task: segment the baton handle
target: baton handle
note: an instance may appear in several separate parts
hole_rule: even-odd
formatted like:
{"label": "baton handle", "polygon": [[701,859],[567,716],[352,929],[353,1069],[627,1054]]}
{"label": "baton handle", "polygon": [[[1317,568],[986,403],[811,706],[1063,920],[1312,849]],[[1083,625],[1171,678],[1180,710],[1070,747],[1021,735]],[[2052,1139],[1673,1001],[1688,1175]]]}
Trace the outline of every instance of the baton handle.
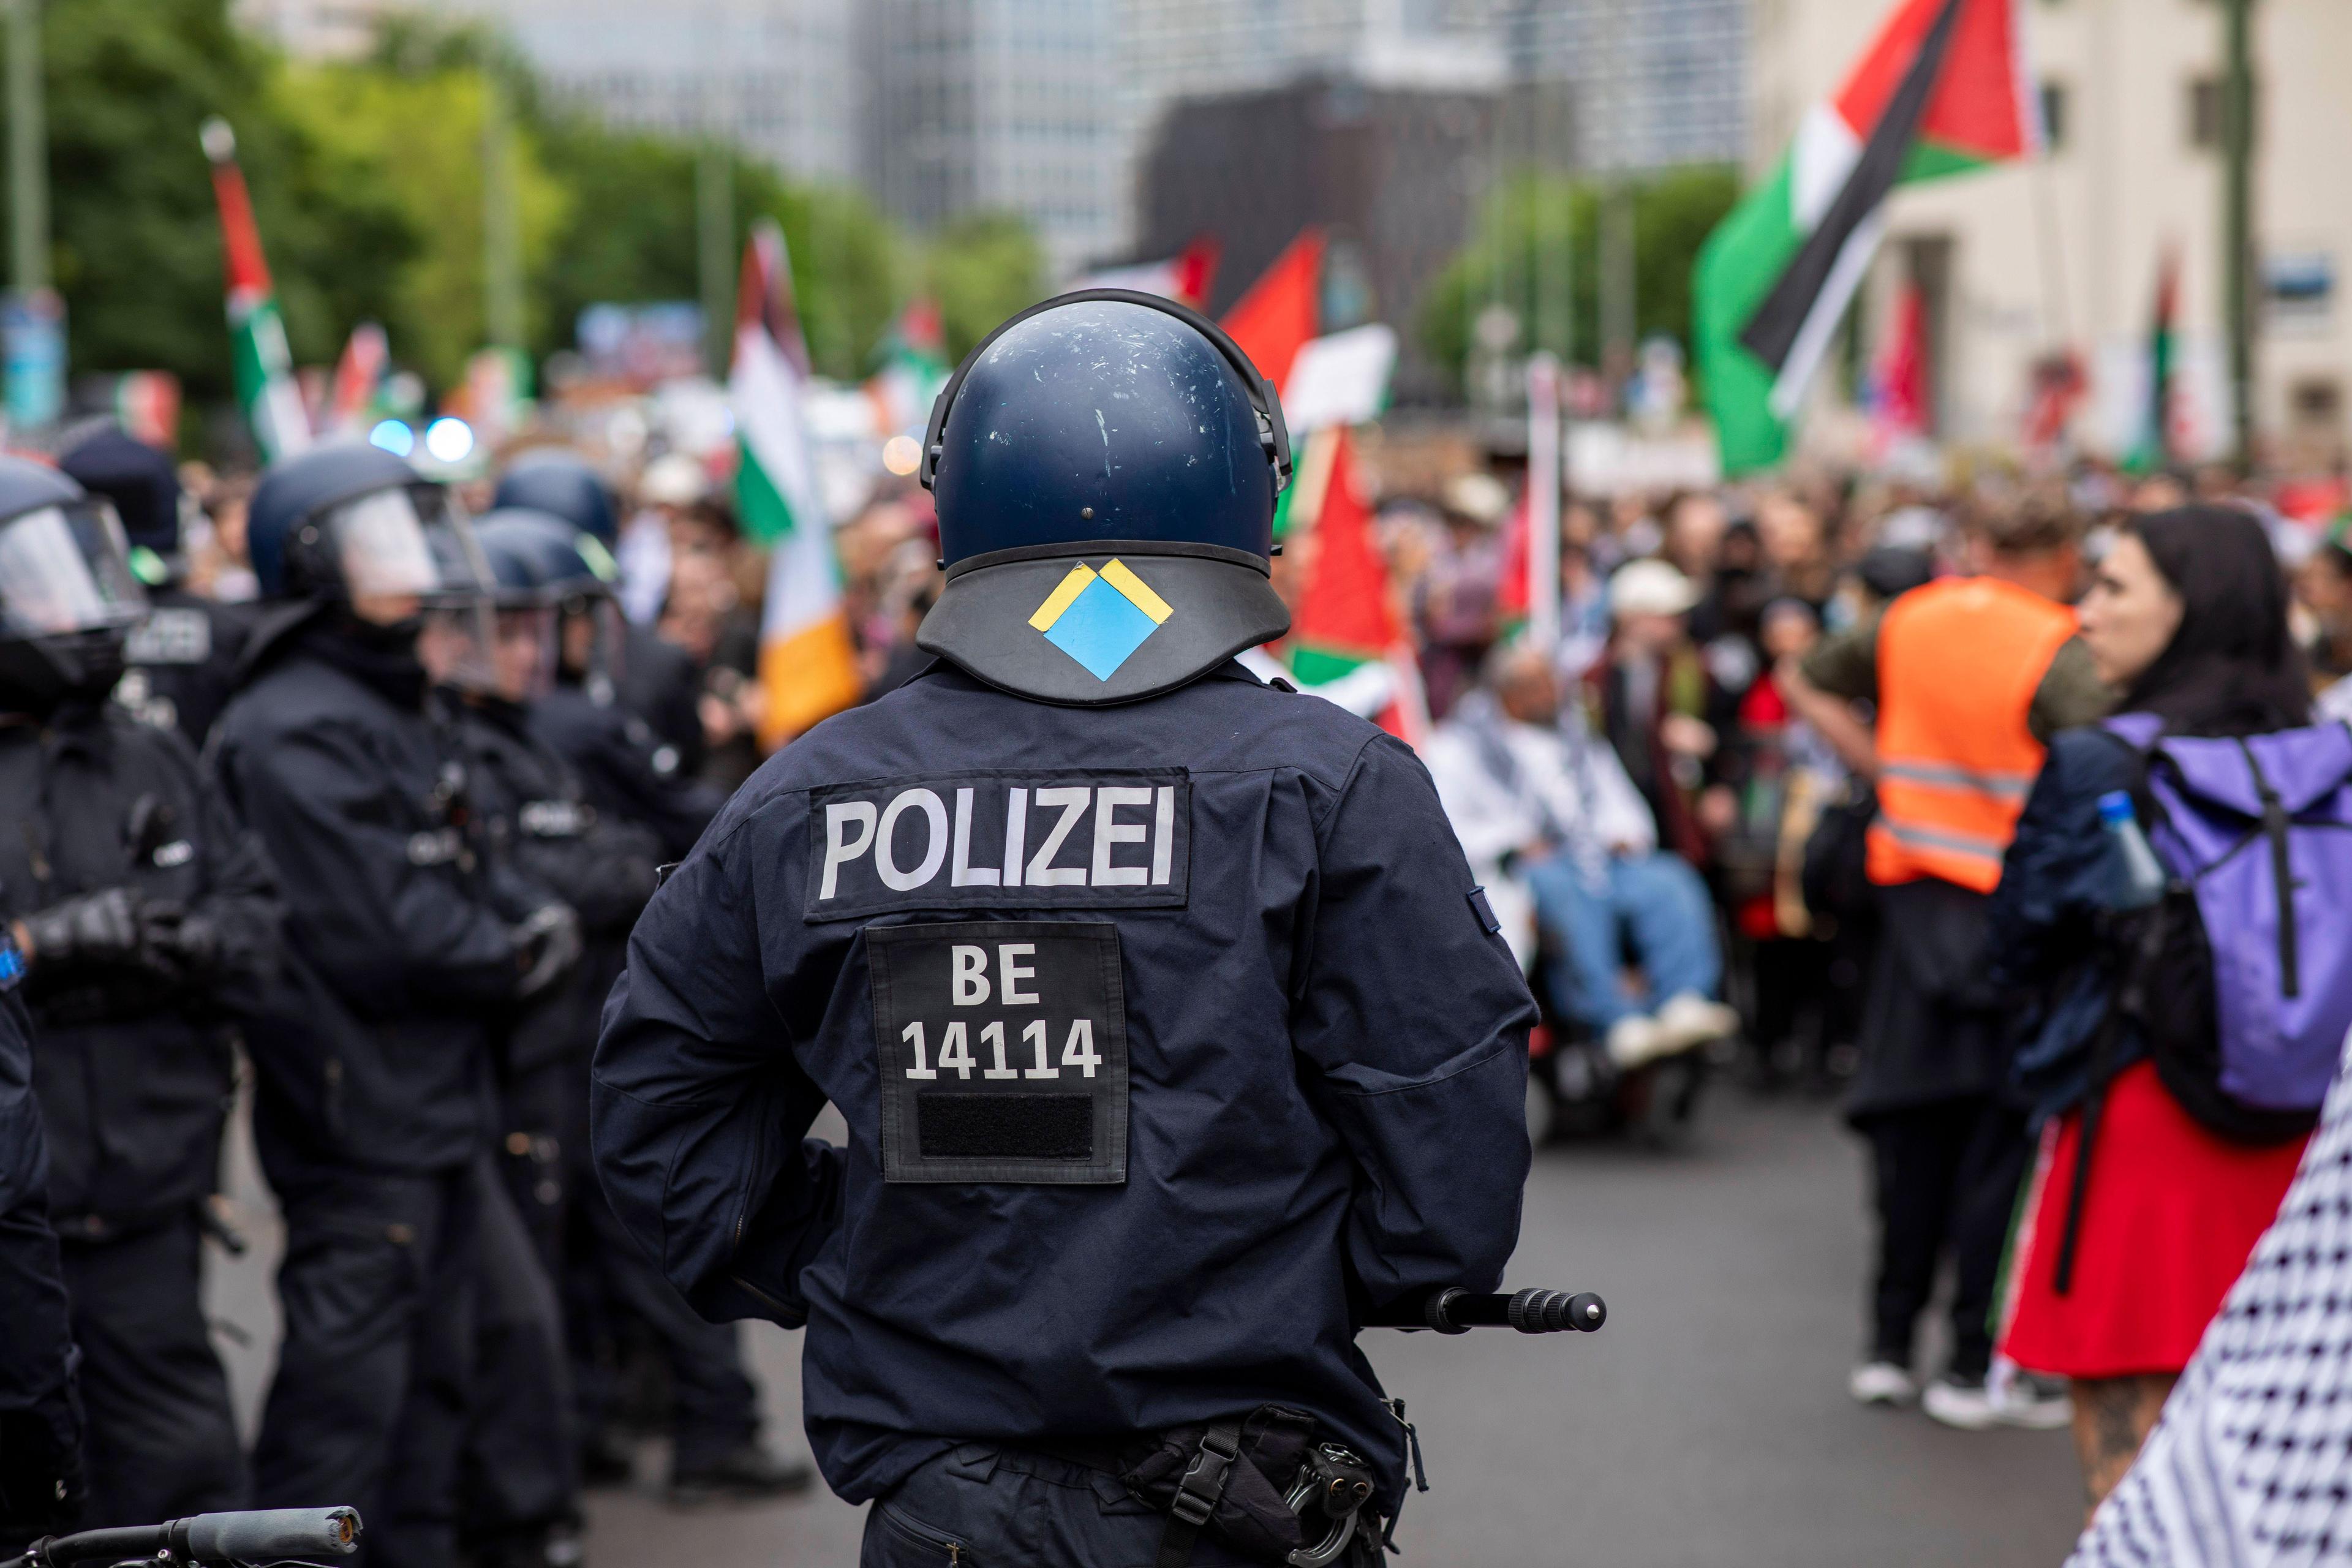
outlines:
{"label": "baton handle", "polygon": [[1597,1294],[1528,1288],[1511,1294],[1473,1293],[1459,1288],[1441,1288],[1404,1298],[1372,1311],[1365,1326],[1433,1330],[1442,1333],[1460,1333],[1477,1326],[1510,1327],[1527,1334],[1598,1331],[1607,1321],[1606,1304]]}

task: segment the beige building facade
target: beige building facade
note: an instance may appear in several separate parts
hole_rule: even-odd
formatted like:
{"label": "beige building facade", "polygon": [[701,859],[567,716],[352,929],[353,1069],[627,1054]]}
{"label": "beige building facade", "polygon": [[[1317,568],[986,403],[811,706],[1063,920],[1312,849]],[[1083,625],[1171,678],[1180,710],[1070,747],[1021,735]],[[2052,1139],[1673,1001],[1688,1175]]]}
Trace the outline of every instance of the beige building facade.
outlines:
{"label": "beige building facade", "polygon": [[[2020,0],[2048,136],[2044,160],[1898,191],[1862,310],[1865,338],[1905,278],[1918,283],[1928,308],[1928,345],[1938,437],[1962,445],[2013,446],[2024,428],[2035,364],[2071,349],[2090,376],[2071,432],[2087,450],[2116,454],[2138,438],[2148,401],[2146,348],[2167,255],[2178,258],[2179,374],[2174,384],[2175,437],[2195,457],[2225,449],[2230,408],[2222,340],[2224,256],[2221,143],[2224,12],[2213,0]],[[2352,0],[2254,0],[2256,425],[2273,458],[2301,466],[2341,457],[2352,432]],[[1789,145],[1806,105],[1833,91],[1895,0],[1752,0],[1749,47],[1749,170],[1763,174]]]}

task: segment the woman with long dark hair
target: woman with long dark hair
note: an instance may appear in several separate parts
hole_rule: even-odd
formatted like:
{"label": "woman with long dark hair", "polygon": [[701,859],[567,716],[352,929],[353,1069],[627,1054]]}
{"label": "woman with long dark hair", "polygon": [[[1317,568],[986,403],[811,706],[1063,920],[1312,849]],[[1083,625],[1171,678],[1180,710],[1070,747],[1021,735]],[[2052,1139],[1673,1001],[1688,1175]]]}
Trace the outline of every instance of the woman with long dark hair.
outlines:
{"label": "woman with long dark hair", "polygon": [[[2102,795],[2141,788],[2147,770],[2139,749],[2101,726],[2057,735],[2019,826],[1992,907],[1995,980],[2032,998],[2016,1069],[2043,1131],[2041,1159],[2015,1246],[2000,1352],[2026,1370],[2073,1379],[2075,1434],[2093,1507],[2123,1474],[2292,1179],[2304,1139],[2258,1146],[2226,1141],[2190,1115],[2160,1079],[2131,1025],[2111,1017],[2120,970],[2105,932],[2114,849],[2097,805]],[[2122,695],[2117,708],[2168,737],[2249,737],[2307,723],[2308,690],[2288,628],[2286,587],[2265,531],[2252,517],[2230,508],[2189,507],[2132,520],[2101,560],[2081,610],[2081,634],[2103,679]],[[2079,1195],[2074,1173],[2089,1106],[2098,1101],[2095,1138]]]}

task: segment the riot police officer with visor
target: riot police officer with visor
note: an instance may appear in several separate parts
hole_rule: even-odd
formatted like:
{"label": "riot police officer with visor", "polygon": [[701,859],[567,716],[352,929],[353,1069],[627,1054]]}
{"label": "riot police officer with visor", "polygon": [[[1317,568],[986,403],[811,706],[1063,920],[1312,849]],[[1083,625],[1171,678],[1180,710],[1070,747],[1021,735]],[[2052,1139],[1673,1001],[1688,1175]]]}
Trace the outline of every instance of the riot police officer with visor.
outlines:
{"label": "riot police officer with visor", "polygon": [[316,448],[269,469],[252,500],[247,544],[266,603],[213,748],[225,795],[268,849],[289,907],[285,963],[246,1035],[258,1075],[255,1131],[265,1171],[285,1210],[289,1248],[278,1279],[286,1332],[254,1459],[256,1503],[268,1508],[342,1499],[368,1521],[366,1554],[387,1564],[445,1563],[454,1553],[457,1458],[467,1415],[484,1152],[493,1134],[490,1038],[498,1013],[558,982],[577,951],[576,917],[558,901],[518,911],[468,844],[467,770],[426,715],[427,677],[416,652],[425,601],[450,587],[430,548],[425,523],[463,529],[445,496],[392,455],[357,444]]}
{"label": "riot police officer with visor", "polygon": [[202,1206],[214,1193],[233,1067],[231,1027],[276,960],[281,911],[262,855],[204,781],[196,753],[178,734],[139,722],[109,698],[123,670],[124,640],[147,609],[113,509],[60,473],[18,458],[0,458],[0,919],[12,928],[34,1027],[34,1082],[47,1132],[50,1215],[59,1236],[89,1425],[88,1526],[104,1528],[243,1506],[246,1480],[226,1382],[198,1299]]}

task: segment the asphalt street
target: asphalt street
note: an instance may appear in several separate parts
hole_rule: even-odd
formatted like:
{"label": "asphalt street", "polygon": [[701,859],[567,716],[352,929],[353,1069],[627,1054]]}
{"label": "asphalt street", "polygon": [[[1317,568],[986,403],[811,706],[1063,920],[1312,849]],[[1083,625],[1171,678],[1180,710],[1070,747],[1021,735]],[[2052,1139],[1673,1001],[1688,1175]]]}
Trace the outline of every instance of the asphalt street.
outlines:
{"label": "asphalt street", "polygon": [[[1404,1563],[1675,1568],[2054,1567],[2080,1523],[2079,1483],[2065,1435],[1944,1430],[1915,1411],[1861,1410],[1846,1399],[1843,1383],[1856,1342],[1868,1237],[1861,1148],[1827,1108],[1805,1101],[1754,1100],[1718,1084],[1690,1146],[1669,1152],[1615,1142],[1554,1146],[1538,1156],[1521,1244],[1506,1283],[1601,1291],[1612,1312],[1601,1333],[1534,1339],[1487,1330],[1454,1338],[1371,1331],[1370,1356],[1421,1429],[1433,1489],[1407,1503],[1397,1535]],[[636,1487],[592,1498],[588,1565],[692,1562],[705,1568],[854,1563],[864,1512],[825,1496],[779,1504],[670,1512],[657,1498],[664,1456],[646,1444]],[[243,1260],[215,1256],[210,1296],[246,1419],[257,1408],[277,1329],[266,1286],[276,1251],[267,1196],[240,1157],[236,1195],[256,1244]],[[775,1447],[805,1456],[798,1418],[798,1335],[759,1323],[743,1331],[763,1382]]]}

